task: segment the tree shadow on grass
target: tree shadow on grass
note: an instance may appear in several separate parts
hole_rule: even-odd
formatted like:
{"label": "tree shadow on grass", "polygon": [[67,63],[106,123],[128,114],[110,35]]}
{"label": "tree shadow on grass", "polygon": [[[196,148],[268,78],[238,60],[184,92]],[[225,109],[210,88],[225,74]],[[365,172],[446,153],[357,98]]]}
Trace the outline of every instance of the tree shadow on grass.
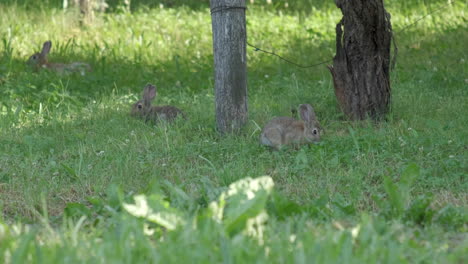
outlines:
{"label": "tree shadow on grass", "polygon": [[[180,94],[190,95],[212,93],[213,85],[213,58],[211,54],[197,58],[195,51],[179,55],[175,51],[172,57],[152,63],[115,55],[100,56],[86,53],[75,54],[72,50],[59,50],[53,55],[58,62],[66,56],[68,61],[82,61],[89,62],[95,70],[85,76],[74,75],[60,76],[51,72],[43,71],[36,73],[29,71],[24,61],[10,59],[4,55],[0,61],[3,74],[0,78],[1,93],[3,105],[7,105],[12,112],[21,104],[22,109],[38,111],[39,103],[60,105],[69,103],[78,107],[90,101],[99,101],[111,93],[126,94],[133,94],[133,99],[140,94],[143,86],[148,83],[153,83],[160,87],[160,95],[166,103],[174,102]],[[313,98],[313,93],[324,94],[315,89],[327,89],[328,106],[335,105],[329,72],[325,66],[330,64],[334,54],[335,41],[307,41],[308,36],[301,37],[295,36],[287,40],[287,45],[273,51],[294,62],[305,65],[328,61],[324,64],[305,69],[300,68],[269,54],[265,54],[250,47],[246,48],[249,57],[248,68],[249,95],[256,95],[258,87],[269,85],[273,99],[289,93],[282,80],[286,77],[292,86],[295,79],[300,86],[310,86],[310,93]],[[465,54],[443,54],[437,51],[442,42],[444,46],[461,43],[456,39],[467,38],[463,27],[458,27],[440,34],[426,35],[416,38],[417,32],[407,31],[396,35],[400,48],[397,68],[393,74],[398,73],[399,67],[416,69],[427,68],[417,61],[426,61],[430,57],[445,61],[452,57],[452,62],[456,67],[458,58]],[[440,41],[443,39],[454,39],[451,43]],[[406,39],[414,38],[414,43],[409,43]],[[398,77],[407,75],[405,69]],[[448,76],[453,74],[443,69]],[[268,47],[259,47],[269,51]],[[418,47],[422,42],[425,47]],[[438,76],[444,73],[439,70]],[[444,47],[443,51],[451,50]],[[458,49],[452,49],[454,53]]]}
{"label": "tree shadow on grass", "polygon": [[[1,160],[0,183],[19,184],[17,179],[10,178],[14,173],[30,182],[29,189],[22,190],[20,185],[15,185],[9,193],[0,193],[1,200],[20,198],[29,192],[39,193],[44,190],[48,195],[48,202],[54,205],[51,214],[60,215],[67,202],[83,201],[87,196],[96,194],[111,182],[124,185],[133,190],[144,188],[143,183],[151,181],[143,178],[154,173],[148,170],[148,164],[158,162],[162,164],[176,151],[163,149],[164,131],[155,129],[156,145],[149,136],[130,151],[126,147],[133,147],[125,139],[133,140],[131,131],[148,136],[154,128],[138,120],[131,119],[128,114],[130,103],[134,98],[126,98],[126,102],[114,103],[111,108],[105,106],[111,96],[119,95],[138,94],[146,82],[150,82],[156,74],[162,87],[167,84],[167,88],[161,91],[162,101],[178,104],[176,100],[184,97],[188,101],[193,97],[212,92],[212,83],[208,80],[212,74],[212,56],[201,58],[205,62],[195,65],[189,62],[189,57],[164,61],[162,65],[138,64],[123,58],[108,58],[106,63],[90,59],[97,70],[85,78],[79,76],[59,77],[51,73],[23,73],[15,79],[6,79],[9,86],[18,88],[29,82],[37,88],[27,92],[33,97],[59,80],[63,83],[69,83],[70,98],[82,92],[84,96],[90,91],[97,89],[96,93],[82,98],[80,104],[87,105],[96,100],[96,106],[82,108],[78,104],[70,114],[79,116],[68,118],[64,121],[50,120],[61,115],[46,117],[43,121],[30,124],[19,124],[12,120],[10,125],[19,125],[15,133],[9,132],[0,139]],[[449,88],[426,87],[427,91],[443,96],[451,96],[464,90],[463,70],[465,65],[459,60],[467,55],[462,54],[454,60],[440,52],[464,52],[463,43],[455,41],[466,36],[463,25],[439,34],[425,35],[417,49],[410,43],[401,40],[401,65],[395,70],[408,77],[407,82],[415,82],[415,78],[427,77],[431,84],[437,83],[444,84]],[[315,84],[322,78],[331,80],[326,69],[321,66],[313,70],[299,70],[275,58],[258,59],[249,73],[250,96],[269,95],[269,92],[257,90],[260,85],[272,85],[271,99],[267,98],[254,99],[266,104],[279,100],[307,100],[318,101],[318,111],[323,112],[333,106],[334,98],[331,86],[318,86],[329,90],[316,92]],[[194,137],[186,140],[193,146],[180,145],[180,155],[187,155],[186,150],[192,153],[187,157],[176,160],[181,162],[196,160],[199,153],[209,158],[220,153],[220,146],[214,145],[209,151],[199,146],[203,138],[212,140],[214,133],[213,102],[208,103],[206,112],[199,102],[194,113],[190,104],[180,106],[196,117],[190,124],[169,132],[188,134],[180,137]],[[314,52],[335,44],[330,41],[318,43],[305,43],[300,37],[288,41],[290,47],[282,55],[292,58],[304,53],[311,60],[319,60],[324,55]],[[105,172],[107,167],[126,162],[126,155],[136,155],[129,160],[141,164],[136,171],[125,171],[125,165],[104,175],[95,174],[92,169],[102,165],[100,171]],[[310,93],[297,98],[288,97],[290,93],[284,83],[299,81],[299,93]],[[430,56],[438,68],[438,72],[428,77],[426,73],[432,69],[420,62]],[[30,202],[17,200],[18,202],[9,202],[6,208],[8,214],[14,214],[13,206]],[[448,87],[443,77],[455,76]],[[127,186],[133,181],[124,177],[136,177],[135,186]],[[184,85],[193,82],[194,90],[187,90]],[[60,186],[47,188],[38,186],[54,183]],[[440,46],[441,40],[446,40],[453,46]],[[333,119],[335,114],[320,113],[328,119]],[[199,126],[208,127],[207,132],[196,131]],[[89,90],[81,91],[80,86],[90,84]],[[73,100],[61,102],[65,105],[73,105]],[[196,82],[192,79],[200,75],[205,76]],[[83,178],[75,177],[81,169]],[[126,69],[134,68],[130,77]],[[13,60],[12,65],[25,63]],[[255,114],[250,117],[255,120],[260,116]],[[110,68],[107,63],[119,66]],[[15,162],[17,167],[12,167],[10,162]],[[270,74],[270,78],[265,78],[264,74]],[[202,100],[213,100],[212,96]],[[201,72],[194,75],[194,69]],[[330,102],[320,102],[324,98]],[[118,160],[112,160],[117,154]],[[179,80],[180,86],[174,85]],[[114,156],[106,154],[114,152]],[[117,177],[113,173],[122,174]],[[162,174],[162,178],[170,177]]]}
{"label": "tree shadow on grass", "polygon": [[[40,101],[59,104],[63,100],[82,102],[93,100],[98,100],[110,93],[132,93],[139,94],[146,83],[154,83],[162,88],[161,93],[168,103],[179,94],[212,93],[213,81],[213,56],[208,53],[198,58],[196,52],[187,50],[183,51],[175,48],[172,57],[152,62],[141,61],[136,57],[131,58],[120,56],[114,54],[100,55],[95,54],[94,47],[91,47],[92,52],[74,53],[74,49],[68,50],[59,43],[55,46],[57,51],[53,55],[58,62],[66,56],[68,61],[82,61],[89,62],[94,68],[93,72],[84,77],[78,75],[64,76],[58,76],[48,72],[30,73],[25,72],[25,61],[11,60],[7,56],[3,56],[0,60],[1,67],[3,74],[0,78],[0,86],[4,87],[1,92],[3,97],[15,97],[15,100],[25,100],[24,105],[26,109],[38,109]],[[251,47],[247,47],[247,53],[249,58],[248,67],[250,93],[254,94],[257,87],[293,74],[299,82],[317,84],[317,82],[330,81],[329,73],[325,66],[331,62],[305,69],[293,65],[274,56],[257,51]],[[296,36],[289,38],[284,47],[280,47],[276,50],[261,46],[259,47],[269,51],[274,51],[280,55],[296,63],[303,65],[309,65],[329,61],[333,58],[335,45],[334,40],[326,40],[310,41],[308,36],[301,37]],[[466,38],[466,33],[462,27],[449,30],[439,36],[425,34],[424,39],[428,39],[427,46],[431,54],[445,61],[436,50],[436,46],[443,44],[440,40],[447,37],[454,40],[453,44],[459,43],[456,38]],[[416,60],[406,61],[411,57],[403,54],[408,51],[411,55],[419,50],[412,45],[426,42],[422,40],[417,40],[413,43],[405,43],[405,39],[415,34],[408,30],[396,35],[400,50],[399,54],[402,62],[406,60],[403,64],[411,65]],[[29,102],[38,102],[29,107]],[[36,100],[38,96],[43,100]],[[459,58],[456,53],[454,57]]]}

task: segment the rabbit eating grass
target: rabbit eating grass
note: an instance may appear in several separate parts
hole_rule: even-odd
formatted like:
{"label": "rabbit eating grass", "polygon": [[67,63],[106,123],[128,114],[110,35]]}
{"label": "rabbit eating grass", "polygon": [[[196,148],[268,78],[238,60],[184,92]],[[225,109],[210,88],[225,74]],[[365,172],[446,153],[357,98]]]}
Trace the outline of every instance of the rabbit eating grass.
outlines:
{"label": "rabbit eating grass", "polygon": [[312,143],[320,140],[320,126],[312,106],[308,104],[301,104],[299,107],[299,111],[301,120],[297,120],[291,117],[276,117],[266,124],[262,131],[260,138],[260,143],[275,149],[280,149],[286,145],[298,145]]}
{"label": "rabbit eating grass", "polygon": [[157,94],[155,85],[147,84],[144,89],[143,94],[143,98],[135,103],[132,107],[131,111],[131,115],[142,119],[146,121],[151,121],[156,122],[161,121],[171,122],[180,116],[185,119],[185,114],[181,110],[174,106],[167,105],[163,106],[152,106],[151,103]]}
{"label": "rabbit eating grass", "polygon": [[89,64],[81,62],[73,62],[68,64],[62,63],[52,63],[48,61],[48,55],[51,49],[52,45],[51,41],[46,41],[43,45],[42,51],[40,53],[36,53],[30,56],[28,60],[28,64],[32,66],[35,70],[39,70],[42,68],[49,69],[60,74],[64,74],[76,72],[80,73],[81,75],[85,75],[86,71],[91,71],[91,68]]}

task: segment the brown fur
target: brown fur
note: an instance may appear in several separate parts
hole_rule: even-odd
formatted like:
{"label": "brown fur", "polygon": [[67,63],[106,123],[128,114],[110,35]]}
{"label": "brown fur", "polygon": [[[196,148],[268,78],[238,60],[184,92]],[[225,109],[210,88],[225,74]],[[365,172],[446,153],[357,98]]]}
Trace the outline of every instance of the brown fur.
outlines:
{"label": "brown fur", "polygon": [[47,57],[49,53],[52,46],[51,41],[46,41],[43,45],[42,51],[39,53],[35,53],[28,58],[28,64],[32,66],[36,71],[38,71],[43,68],[45,69],[49,69],[56,72],[61,74],[65,73],[78,72],[82,75],[84,75],[86,71],[89,72],[91,71],[91,65],[81,62],[73,62],[68,64],[60,63],[53,63],[49,62]]}
{"label": "brown fur", "polygon": [[312,107],[306,104],[304,104],[299,106],[300,113],[302,121],[289,117],[276,117],[266,124],[262,131],[260,139],[261,144],[277,149],[279,149],[286,145],[299,145],[321,140],[320,139],[319,125]]}
{"label": "brown fur", "polygon": [[181,117],[186,119],[185,113],[177,107],[168,105],[162,106],[152,106],[151,102],[156,96],[156,87],[150,84],[144,87],[143,98],[137,102],[132,106],[131,113],[132,116],[140,118],[146,121],[158,122],[160,121],[173,122],[176,118]]}

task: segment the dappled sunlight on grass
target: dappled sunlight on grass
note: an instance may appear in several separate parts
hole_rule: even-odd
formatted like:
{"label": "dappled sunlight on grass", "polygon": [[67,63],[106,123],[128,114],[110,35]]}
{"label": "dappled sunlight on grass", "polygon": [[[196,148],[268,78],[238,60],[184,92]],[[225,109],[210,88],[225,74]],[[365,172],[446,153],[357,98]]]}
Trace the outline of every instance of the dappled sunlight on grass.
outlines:
{"label": "dappled sunlight on grass", "polygon": [[[249,122],[238,135],[220,136],[215,129],[211,21],[208,2],[173,0],[156,1],[134,0],[130,12],[117,1],[109,1],[110,9],[105,13],[97,13],[93,23],[81,26],[78,12],[60,9],[54,1],[49,1],[50,8],[32,0],[8,1],[0,3],[0,207],[0,259],[18,263],[42,258],[51,262],[128,263],[161,262],[165,263],[276,262],[359,263],[458,262],[466,255],[466,210],[466,146],[467,130],[466,47],[467,39],[464,4],[458,1],[400,31],[448,1],[385,1],[392,18],[399,54],[395,70],[391,73],[392,91],[392,111],[382,123],[346,121],[337,106],[330,74],[324,65],[303,70],[275,57],[247,47],[248,67]],[[247,11],[247,36],[250,43],[304,66],[332,59],[335,47],[335,27],[342,15],[332,2],[271,0],[249,3]],[[292,116],[291,109],[302,103],[312,104],[324,131],[321,143],[274,152],[258,144],[263,125],[274,116]],[[146,122],[130,117],[130,106],[141,97],[142,89],[148,82],[158,86],[158,95],[154,105],[175,105],[187,114],[187,120],[180,119],[172,124]],[[85,75],[58,75],[47,70],[35,72],[24,63],[47,39],[53,42],[49,60],[55,62],[83,61],[91,64],[93,71]]]}

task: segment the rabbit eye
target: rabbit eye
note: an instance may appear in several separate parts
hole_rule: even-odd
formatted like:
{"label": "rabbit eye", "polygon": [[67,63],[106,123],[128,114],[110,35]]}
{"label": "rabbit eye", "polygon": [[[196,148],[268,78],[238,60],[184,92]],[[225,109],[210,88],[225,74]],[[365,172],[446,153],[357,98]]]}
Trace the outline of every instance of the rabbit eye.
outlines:
{"label": "rabbit eye", "polygon": [[34,55],[33,54],[32,59],[36,60],[38,58],[36,57],[38,56]]}
{"label": "rabbit eye", "polygon": [[140,104],[137,105],[138,109],[142,109],[142,105]]}
{"label": "rabbit eye", "polygon": [[312,133],[315,135],[319,134],[318,133],[318,130],[317,129],[313,129]]}

